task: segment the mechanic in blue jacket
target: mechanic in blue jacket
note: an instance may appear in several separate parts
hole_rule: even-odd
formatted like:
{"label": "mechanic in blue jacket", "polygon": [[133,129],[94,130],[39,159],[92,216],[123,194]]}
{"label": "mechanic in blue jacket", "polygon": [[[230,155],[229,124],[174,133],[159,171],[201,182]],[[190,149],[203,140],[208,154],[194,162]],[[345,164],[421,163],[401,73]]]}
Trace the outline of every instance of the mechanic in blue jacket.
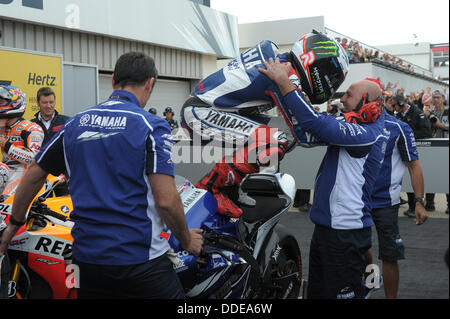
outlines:
{"label": "mechanic in blue jacket", "polygon": [[302,128],[329,145],[317,175],[315,183],[314,198],[310,213],[311,220],[316,224],[311,242],[309,261],[308,298],[346,299],[351,298],[364,298],[364,288],[363,279],[365,267],[364,255],[371,246],[371,228],[373,224],[370,203],[374,183],[383,161],[387,138],[384,133],[384,115],[381,99],[382,94],[378,85],[372,81],[364,80],[352,84],[341,99],[346,113],[362,112],[367,124],[361,124],[357,118],[345,120],[315,112],[305,99],[303,93],[299,92],[289,79],[289,66],[281,64],[278,60],[269,59],[259,71],[266,75],[276,83],[280,89],[284,105],[297,120]]}
{"label": "mechanic in blue jacket", "polygon": [[[168,299],[185,297],[182,286],[166,253],[170,248],[167,240],[160,235],[166,224],[185,249],[197,256],[200,252],[203,241],[200,229],[188,229],[181,200],[174,182],[174,165],[171,158],[172,148],[171,131],[167,121],[142,109],[150,98],[157,76],[157,71],[153,59],[142,53],[130,52],[122,55],[116,63],[112,83],[114,90],[108,100],[74,116],[65,125],[45,146],[38,154],[19,185],[13,206],[12,217],[25,224],[25,216],[28,206],[42,186],[48,173],[58,175],[66,169],[70,177],[69,185],[74,208],[70,216],[75,225],[72,230],[73,242],[73,263],[79,266],[80,274],[78,298],[157,298]],[[9,223],[4,232],[0,248],[1,256],[18,227]]]}

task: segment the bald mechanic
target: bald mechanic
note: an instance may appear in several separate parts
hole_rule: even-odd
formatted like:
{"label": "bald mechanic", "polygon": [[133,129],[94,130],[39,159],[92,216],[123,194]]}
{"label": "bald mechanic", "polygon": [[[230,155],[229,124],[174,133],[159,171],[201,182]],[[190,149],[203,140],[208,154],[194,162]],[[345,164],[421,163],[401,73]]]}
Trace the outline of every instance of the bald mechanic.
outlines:
{"label": "bald mechanic", "polygon": [[[316,178],[313,203],[310,213],[311,220],[316,224],[310,246],[309,267],[308,298],[346,299],[357,298],[365,298],[363,278],[365,266],[364,254],[371,246],[371,229],[373,222],[370,213],[370,199],[373,186],[384,156],[383,149],[387,139],[383,134],[385,114],[382,110],[381,91],[376,83],[366,80],[357,82],[350,86],[341,101],[347,114],[342,118],[315,113],[303,96],[288,79],[289,66],[280,64],[278,60],[269,60],[260,71],[265,74],[278,85],[283,96],[283,103],[289,106],[292,113],[302,127],[328,145],[327,151],[321,165]],[[360,114],[366,123],[362,124],[358,118],[350,114]]]}

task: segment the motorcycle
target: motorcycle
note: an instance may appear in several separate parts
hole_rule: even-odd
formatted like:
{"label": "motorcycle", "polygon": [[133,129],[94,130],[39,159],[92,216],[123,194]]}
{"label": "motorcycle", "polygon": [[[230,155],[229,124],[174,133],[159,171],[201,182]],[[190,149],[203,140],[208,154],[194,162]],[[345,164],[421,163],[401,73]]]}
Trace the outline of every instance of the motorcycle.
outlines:
{"label": "motorcycle", "polygon": [[[8,250],[11,266],[11,275],[9,283],[9,298],[19,299],[38,298],[56,298],[60,299],[71,298],[76,298],[76,289],[66,284],[67,276],[66,271],[71,261],[71,249],[73,240],[70,233],[73,223],[69,219],[69,215],[73,208],[70,196],[55,197],[53,191],[56,186],[65,182],[65,176],[49,176],[44,185],[35,198],[27,214],[27,222],[17,232],[11,241]],[[8,196],[2,195],[0,199],[0,217],[8,222],[10,216],[15,193]]]}
{"label": "motorcycle", "polygon": [[[244,214],[239,218],[230,218],[216,214],[217,202],[213,195],[205,190],[195,188],[191,182],[181,177],[176,177],[177,188],[183,203],[188,228],[203,228],[204,246],[201,255],[197,257],[182,249],[181,245],[167,228],[159,235],[168,240],[171,248],[168,254],[180,279],[188,298],[244,299],[259,298],[298,298],[302,279],[302,264],[300,248],[294,236],[278,222],[291,206],[295,193],[295,181],[289,174],[251,174],[244,179],[239,187],[226,190],[228,194],[238,204],[241,198],[246,198],[246,204],[240,204]],[[67,278],[70,273],[72,239],[70,235],[71,225],[69,215],[73,207],[69,196],[47,198],[56,185],[50,184],[44,187],[42,194],[38,196],[29,209],[27,224],[22,227],[11,242],[8,253],[11,257],[13,268],[10,286],[10,298],[76,298],[76,284]]]}
{"label": "motorcycle", "polygon": [[189,228],[204,228],[204,247],[202,253],[198,258],[182,250],[178,241],[173,236],[169,237],[169,242],[177,258],[174,264],[188,298],[244,299],[263,298],[298,298],[302,278],[300,249],[295,238],[285,227],[277,223],[288,210],[295,195],[295,181],[289,174],[253,174],[246,176],[239,187],[228,190],[228,196],[237,203],[242,196],[253,200],[251,205],[240,205],[243,212],[241,217],[235,219],[216,214],[217,202],[213,196],[205,190],[197,189],[187,180],[181,183],[179,190],[183,203]]}

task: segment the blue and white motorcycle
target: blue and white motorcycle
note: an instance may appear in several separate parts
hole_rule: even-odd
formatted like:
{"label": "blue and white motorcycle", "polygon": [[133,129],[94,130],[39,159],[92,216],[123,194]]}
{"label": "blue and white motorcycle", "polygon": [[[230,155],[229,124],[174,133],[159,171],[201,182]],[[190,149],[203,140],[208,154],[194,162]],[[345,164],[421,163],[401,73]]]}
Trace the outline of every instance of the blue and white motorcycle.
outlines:
{"label": "blue and white motorcycle", "polygon": [[285,227],[278,223],[282,216],[288,212],[295,194],[295,182],[291,175],[278,173],[274,174],[250,174],[243,180],[239,188],[228,192],[229,197],[237,202],[247,202],[239,205],[244,212],[240,218],[229,218],[216,214],[217,202],[213,195],[204,190],[195,188],[189,181],[180,177],[176,178],[177,187],[182,199],[189,228],[202,228],[204,232],[204,245],[202,255],[196,257],[183,250],[174,236],[168,236],[171,247],[171,258],[188,298],[244,299],[263,298],[298,298],[302,279],[302,265],[300,248],[293,234],[289,233]]}

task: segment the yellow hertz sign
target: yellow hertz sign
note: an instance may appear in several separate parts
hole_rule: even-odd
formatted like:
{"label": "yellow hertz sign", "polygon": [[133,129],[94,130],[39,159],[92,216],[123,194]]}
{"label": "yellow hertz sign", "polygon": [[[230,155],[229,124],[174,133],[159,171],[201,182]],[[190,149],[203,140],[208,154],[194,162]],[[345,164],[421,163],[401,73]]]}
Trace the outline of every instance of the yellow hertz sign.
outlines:
{"label": "yellow hertz sign", "polygon": [[26,113],[25,111],[24,118],[29,120],[33,118],[35,113],[39,111],[37,104],[36,96],[38,89],[45,86],[52,88],[56,96],[56,104],[55,109],[61,114],[62,90],[62,56],[53,56],[41,54],[16,51],[3,49],[0,49],[0,85],[9,84],[19,88],[26,94],[27,102]]}

